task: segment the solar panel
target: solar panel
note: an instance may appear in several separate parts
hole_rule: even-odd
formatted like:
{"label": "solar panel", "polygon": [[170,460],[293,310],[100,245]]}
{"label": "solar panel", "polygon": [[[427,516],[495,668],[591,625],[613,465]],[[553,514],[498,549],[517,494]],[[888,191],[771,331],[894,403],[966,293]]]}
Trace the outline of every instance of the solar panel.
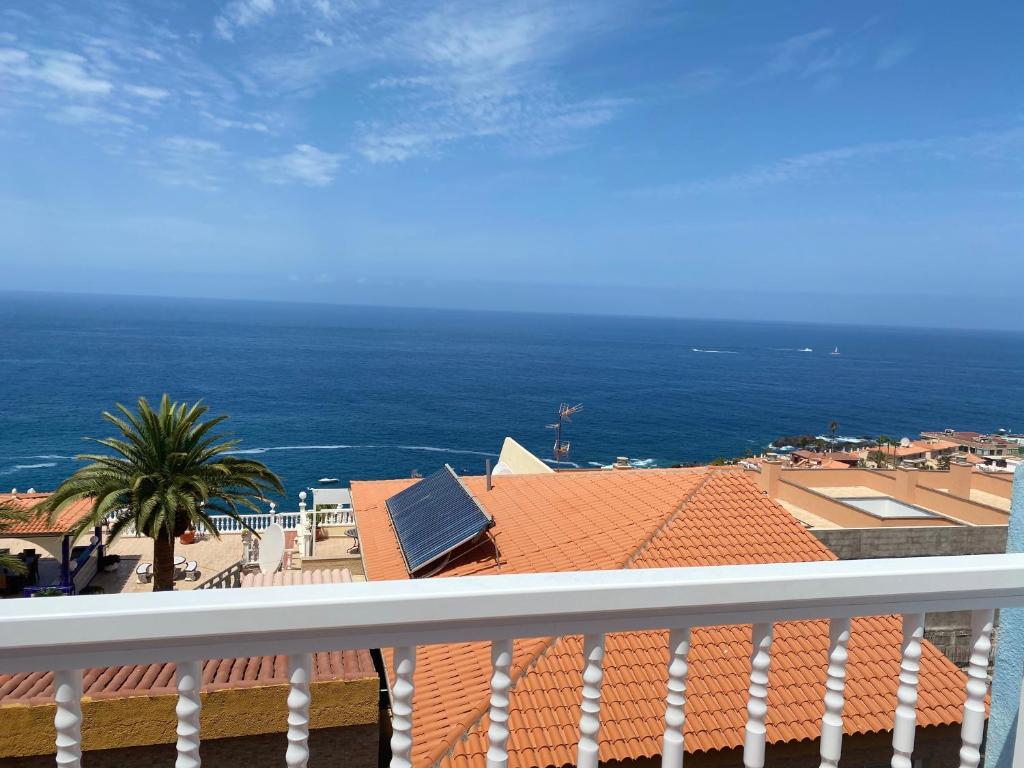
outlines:
{"label": "solar panel", "polygon": [[469,541],[493,525],[493,521],[462,483],[451,467],[446,464],[443,469],[419,481],[410,487],[387,499],[386,503],[409,573],[412,574]]}

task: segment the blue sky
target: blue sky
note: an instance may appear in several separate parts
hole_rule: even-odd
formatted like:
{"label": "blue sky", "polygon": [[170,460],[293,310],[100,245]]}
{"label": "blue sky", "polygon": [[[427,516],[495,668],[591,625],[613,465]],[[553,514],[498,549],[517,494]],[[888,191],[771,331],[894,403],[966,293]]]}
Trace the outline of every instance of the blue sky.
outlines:
{"label": "blue sky", "polygon": [[[895,323],[1022,326],[1005,302],[1020,292],[1024,244],[1024,3],[995,1],[980,8],[954,2],[548,2],[386,3],[355,0],[230,0],[218,2],[15,2],[0,13],[0,287],[446,306],[801,319],[885,317]],[[979,307],[953,316],[950,298]]]}

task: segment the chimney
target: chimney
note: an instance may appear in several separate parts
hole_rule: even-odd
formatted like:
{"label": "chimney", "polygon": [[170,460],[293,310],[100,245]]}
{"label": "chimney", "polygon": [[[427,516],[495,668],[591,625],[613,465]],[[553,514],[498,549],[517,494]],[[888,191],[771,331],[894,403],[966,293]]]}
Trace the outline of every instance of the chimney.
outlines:
{"label": "chimney", "polygon": [[489,491],[492,489],[492,466],[490,458],[485,459],[486,490]]}
{"label": "chimney", "polygon": [[905,468],[901,466],[896,469],[895,477],[896,483],[894,493],[894,497],[898,500],[910,504],[916,504],[916,493],[918,482],[917,470]]}
{"label": "chimney", "polygon": [[778,488],[778,484],[782,468],[781,461],[777,458],[764,459],[766,460],[762,463],[760,473],[760,487],[769,497],[774,498],[777,496]]}
{"label": "chimney", "polygon": [[950,463],[948,482],[948,492],[954,496],[965,499],[970,499],[972,483],[973,465],[965,461],[959,460],[955,460]]}

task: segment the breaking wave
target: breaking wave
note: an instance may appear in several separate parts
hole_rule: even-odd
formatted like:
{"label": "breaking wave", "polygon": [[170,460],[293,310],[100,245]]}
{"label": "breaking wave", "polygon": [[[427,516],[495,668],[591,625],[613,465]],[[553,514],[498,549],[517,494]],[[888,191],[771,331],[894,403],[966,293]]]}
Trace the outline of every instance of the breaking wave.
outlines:
{"label": "breaking wave", "polygon": [[735,351],[725,350],[712,349],[692,348],[692,351],[698,353],[728,354],[739,354]]}
{"label": "breaking wave", "polygon": [[284,451],[320,451],[359,450],[363,449],[370,450],[401,450],[492,457],[497,457],[496,453],[436,446],[417,445],[381,444],[325,444],[321,445],[293,445],[262,447],[234,450],[226,453],[233,455],[261,455],[269,452]]}
{"label": "breaking wave", "polygon": [[551,459],[540,459],[545,463],[552,466],[565,466],[578,469],[580,466],[579,464],[571,461],[559,461],[557,462]]}
{"label": "breaking wave", "polygon": [[33,469],[47,468],[56,466],[56,462],[44,462],[46,463],[24,464],[17,464],[0,470],[0,476],[9,475],[14,474],[21,471]]}
{"label": "breaking wave", "polygon": [[[658,468],[657,460],[652,458],[646,458],[644,459],[629,459],[629,467],[640,469],[647,468]],[[611,469],[615,466],[610,463],[606,463],[590,461],[586,463],[590,466],[605,469]]]}

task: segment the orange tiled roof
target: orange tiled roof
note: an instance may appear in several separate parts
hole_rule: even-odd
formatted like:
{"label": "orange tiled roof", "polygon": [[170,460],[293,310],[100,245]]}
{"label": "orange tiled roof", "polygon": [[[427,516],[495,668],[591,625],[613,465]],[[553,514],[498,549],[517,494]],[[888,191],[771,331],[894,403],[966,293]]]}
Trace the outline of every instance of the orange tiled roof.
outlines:
{"label": "orange tiled roof", "polygon": [[823,464],[829,462],[836,464],[840,464],[844,462],[858,462],[864,455],[860,452],[848,452],[842,451],[818,452],[806,450],[796,450],[790,456],[809,462],[818,462]]}
{"label": "orange tiled roof", "polygon": [[[8,525],[0,531],[0,537],[34,536],[43,535],[62,535],[72,532],[78,522],[88,515],[92,506],[92,499],[82,499],[67,506],[55,520],[50,521],[46,514],[31,517],[27,520]],[[49,493],[29,493],[12,494],[0,494],[0,503],[9,503],[20,510],[27,510],[49,497]]]}
{"label": "orange tiled roof", "polygon": [[[163,663],[88,669],[83,672],[83,693],[93,699],[109,699],[135,696],[176,695],[174,663]],[[273,656],[211,660],[204,661],[202,687],[203,691],[288,684],[287,656]],[[368,650],[337,652],[314,653],[313,682],[377,678]],[[52,672],[35,672],[0,676],[0,707],[10,705],[44,705],[53,703]],[[292,584],[343,583],[352,581],[348,569],[304,571],[291,571],[265,576],[258,574],[244,577],[242,587],[276,586]]]}
{"label": "orange tiled roof", "polygon": [[[494,535],[501,554],[501,573],[833,560],[835,556],[740,472],[702,470],[648,470],[495,477],[494,490],[486,492],[483,478],[463,478],[495,520]],[[442,763],[447,768],[481,768],[485,763],[490,652],[485,642],[420,647],[415,676],[414,765]],[[517,640],[514,645],[509,742],[510,768],[568,765],[575,760],[581,692],[581,638],[575,637]],[[600,733],[600,760],[645,758],[660,754],[666,690],[667,645],[665,632],[630,632],[607,636]],[[707,751],[742,746],[751,647],[749,626],[696,628],[691,646],[685,733],[688,752]],[[778,742],[819,738],[829,630],[825,621],[776,623],[769,688],[768,740]],[[845,729],[850,734],[892,729],[902,630],[897,616],[854,619],[850,648]],[[414,481],[353,483],[354,503],[369,579],[407,579],[384,505],[386,498]],[[925,642],[918,718],[921,725],[960,722],[964,679],[954,665]],[[482,547],[448,565],[440,576],[498,572],[490,548]]]}
{"label": "orange tiled roof", "polygon": [[890,456],[902,457],[928,453],[936,451],[951,450],[957,448],[959,444],[948,441],[935,439],[937,440],[917,441],[911,441],[908,446],[889,444],[881,445],[871,449],[871,452],[880,452],[885,455]]}

